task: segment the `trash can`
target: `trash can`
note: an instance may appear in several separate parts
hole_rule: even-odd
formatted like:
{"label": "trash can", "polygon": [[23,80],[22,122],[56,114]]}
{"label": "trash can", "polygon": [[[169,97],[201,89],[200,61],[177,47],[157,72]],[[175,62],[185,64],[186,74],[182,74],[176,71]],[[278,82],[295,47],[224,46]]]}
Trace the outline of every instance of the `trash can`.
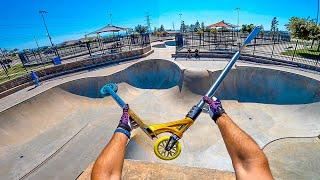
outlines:
{"label": "trash can", "polygon": [[175,41],[176,39],[175,43],[176,47],[183,47],[183,38],[182,34],[177,34],[175,37]]}
{"label": "trash can", "polygon": [[60,65],[61,64],[61,60],[59,56],[55,57],[53,59],[53,64],[56,65]]}

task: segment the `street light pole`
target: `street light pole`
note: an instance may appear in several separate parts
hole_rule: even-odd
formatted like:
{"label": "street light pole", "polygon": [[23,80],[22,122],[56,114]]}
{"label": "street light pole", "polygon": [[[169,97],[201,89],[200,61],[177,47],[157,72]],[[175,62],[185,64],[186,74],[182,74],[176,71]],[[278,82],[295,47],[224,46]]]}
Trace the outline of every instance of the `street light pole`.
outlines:
{"label": "street light pole", "polygon": [[319,20],[318,22],[319,18],[319,7],[320,3],[319,5],[319,0],[317,2],[317,13],[316,24],[318,24]]}
{"label": "street light pole", "polygon": [[[179,16],[180,16],[180,30],[183,33],[184,30],[184,27],[182,27],[182,23],[183,21],[182,21],[182,13],[179,13]],[[182,28],[182,29],[181,28]]]}
{"label": "street light pole", "polygon": [[[237,30],[238,28],[237,33],[238,40],[236,41],[241,40],[240,29],[239,25],[240,27],[239,13],[240,9],[238,6],[235,10],[237,11]],[[239,48],[240,46],[240,44],[238,43]]]}
{"label": "street light pole", "polygon": [[148,29],[148,33],[151,33],[151,22],[149,13],[147,11],[146,16],[146,21]]}
{"label": "street light pole", "polygon": [[44,16],[44,14],[49,13],[47,11],[41,10],[40,9],[39,13],[42,18],[44,24],[47,34],[48,37],[52,47],[54,48],[55,52],[56,55],[59,56],[58,50],[54,47],[54,45],[52,41],[52,39],[49,32],[46,22]]}
{"label": "street light pole", "polygon": [[111,26],[112,24],[112,14],[111,13],[107,14],[109,15],[110,23]]}
{"label": "street light pole", "polygon": [[46,30],[47,34],[47,35],[51,44],[51,46],[55,46],[54,45],[52,41],[52,39],[48,30],[48,29],[44,16],[44,14],[49,13],[46,11],[40,10],[39,13],[41,16]]}
{"label": "street light pole", "polygon": [[235,10],[237,11],[237,25],[239,28],[240,23],[239,25],[239,14],[240,8],[236,8]]}

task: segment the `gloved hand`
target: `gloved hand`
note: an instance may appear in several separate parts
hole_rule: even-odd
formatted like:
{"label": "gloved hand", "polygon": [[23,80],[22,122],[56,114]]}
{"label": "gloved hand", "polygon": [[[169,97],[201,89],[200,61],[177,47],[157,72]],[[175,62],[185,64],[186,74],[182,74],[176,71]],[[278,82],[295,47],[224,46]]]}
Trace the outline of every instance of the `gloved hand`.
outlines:
{"label": "gloved hand", "polygon": [[212,98],[212,99],[207,96],[204,96],[203,98],[204,102],[206,102],[209,106],[210,110],[209,111],[210,117],[216,122],[219,117],[224,113],[225,113],[225,111],[222,106],[221,101],[215,97]]}
{"label": "gloved hand", "polygon": [[129,105],[127,103],[123,109],[123,113],[119,122],[119,124],[116,130],[115,131],[115,132],[119,132],[124,134],[130,139],[132,129],[136,128],[137,126],[137,125],[130,117],[129,112],[128,114],[129,109]]}

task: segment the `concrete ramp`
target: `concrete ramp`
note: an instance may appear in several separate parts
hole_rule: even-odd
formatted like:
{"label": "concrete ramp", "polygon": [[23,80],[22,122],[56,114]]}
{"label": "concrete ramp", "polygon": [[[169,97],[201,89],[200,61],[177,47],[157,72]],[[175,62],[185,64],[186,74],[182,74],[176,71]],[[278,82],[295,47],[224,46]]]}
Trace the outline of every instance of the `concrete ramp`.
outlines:
{"label": "concrete ramp", "polygon": [[[236,100],[240,102],[272,104],[286,105],[315,103],[320,101],[320,85],[318,80],[287,72],[277,70],[262,68],[240,66],[235,69],[232,69],[216,93],[216,96],[223,100]],[[221,71],[212,72],[208,71],[194,72],[196,71],[185,70],[184,75],[183,90],[193,93],[201,95],[205,94],[208,89],[214,82],[220,74]]]}
{"label": "concrete ramp", "polygon": [[[291,137],[274,141],[264,148],[264,152],[266,153],[269,158],[271,168],[274,176],[283,179],[315,179],[319,177],[319,173],[320,165],[319,161],[320,159],[320,141],[319,137],[295,137]],[[294,159],[297,163],[290,163]]]}
{"label": "concrete ramp", "polygon": [[[178,65],[168,60],[147,60],[135,64],[123,70],[109,76],[94,77],[79,79],[62,84],[40,94],[5,111],[0,113],[0,179],[17,179],[21,178],[40,179],[74,179],[95,159],[113,133],[121,115],[121,110],[111,97],[103,97],[99,94],[99,90],[105,83],[114,82],[119,86],[118,94],[148,123],[166,122],[183,118],[191,107],[201,98],[220,73],[220,71],[195,71],[187,69],[183,69]],[[264,68],[240,66],[232,70],[215,95],[221,99],[226,110],[236,123],[253,137],[261,147],[278,138],[316,136],[320,135],[320,84],[318,80],[292,73]],[[207,168],[228,171],[233,171],[232,164],[218,129],[204,112],[199,117],[193,126],[184,135],[181,141],[182,145],[182,154],[175,160],[167,163],[193,167]],[[319,163],[300,164],[301,159],[295,157],[289,158],[282,153],[275,153],[269,150],[267,154],[276,178],[294,177],[293,168],[301,168],[299,177],[310,177],[310,172],[318,172]],[[140,130],[135,130],[129,143],[126,158],[154,162],[162,162],[153,153],[153,142]],[[320,162],[319,157],[313,155],[320,144],[309,142],[308,146],[315,147],[300,150],[308,157],[315,158],[314,162]],[[289,144],[291,149],[304,144],[293,139],[294,143]],[[271,143],[269,148],[286,146],[286,144]],[[281,161],[284,165],[278,166],[276,161]]]}

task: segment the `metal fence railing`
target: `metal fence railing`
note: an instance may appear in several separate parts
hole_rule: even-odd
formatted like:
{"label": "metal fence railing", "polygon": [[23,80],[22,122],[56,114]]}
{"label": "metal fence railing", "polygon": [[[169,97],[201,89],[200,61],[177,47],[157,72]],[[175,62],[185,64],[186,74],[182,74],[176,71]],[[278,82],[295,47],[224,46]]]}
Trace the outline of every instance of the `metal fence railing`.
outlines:
{"label": "metal fence railing", "polygon": [[169,35],[161,36],[151,35],[150,37],[150,41],[153,42],[159,41],[174,40],[175,38],[175,34],[167,34]]}
{"label": "metal fence railing", "polygon": [[53,62],[53,58],[59,56],[62,64],[66,64],[71,62],[80,61],[92,57],[96,57],[104,55],[113,54],[130,51],[142,48],[150,45],[150,39],[149,34],[143,34],[139,35],[135,34],[133,35],[120,36],[105,38],[102,37],[98,38],[84,39],[80,41],[75,41],[52,47],[43,48],[37,49],[26,50],[15,54],[4,54],[0,58],[0,83],[10,80],[25,74],[33,70],[37,70],[54,66]]}
{"label": "metal fence railing", "polygon": [[[314,66],[320,67],[320,41],[311,41],[295,39],[291,39],[288,34],[280,34],[260,33],[258,37],[253,40],[243,52],[243,53],[248,54],[265,57],[278,59],[287,61],[291,61],[309,65]],[[180,41],[182,41],[176,49],[176,53],[183,52],[187,53],[189,49],[189,51],[193,52],[197,49],[200,53],[203,52],[233,52],[239,50],[239,44],[242,43],[247,36],[247,33],[233,32],[207,32],[201,33],[193,32],[189,32],[180,35]]]}

